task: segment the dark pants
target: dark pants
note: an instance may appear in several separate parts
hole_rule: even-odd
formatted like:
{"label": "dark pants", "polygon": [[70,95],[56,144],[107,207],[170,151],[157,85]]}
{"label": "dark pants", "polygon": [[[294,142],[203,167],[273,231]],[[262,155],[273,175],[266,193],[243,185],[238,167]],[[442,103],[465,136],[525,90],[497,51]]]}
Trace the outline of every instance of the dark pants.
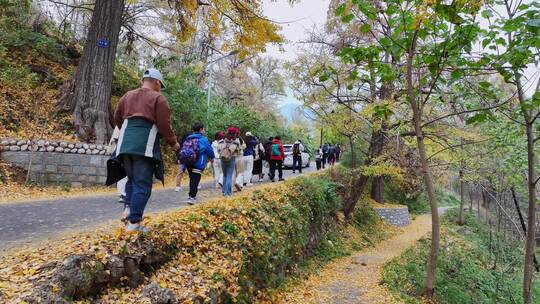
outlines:
{"label": "dark pants", "polygon": [[152,191],[153,178],[155,169],[155,160],[147,157],[134,155],[121,155],[120,160],[126,172],[128,179],[126,186],[126,203],[131,208],[127,220],[132,223],[137,223],[142,221],[144,210],[149,199]]}
{"label": "dark pants", "polygon": [[276,168],[278,170],[279,178],[280,179],[284,178],[283,177],[283,173],[282,169],[283,161],[281,160],[271,160],[269,164],[270,166],[270,170],[269,175],[271,180],[274,180],[275,176],[275,172]]}
{"label": "dark pants", "polygon": [[338,162],[339,162],[340,158],[340,153],[339,152],[335,154],[335,161]]}
{"label": "dark pants", "polygon": [[322,168],[325,168],[325,166],[327,162],[328,154],[326,153],[323,154],[322,163]]}
{"label": "dark pants", "polygon": [[320,159],[316,159],[316,169],[319,170],[321,169],[322,164],[322,160]]}
{"label": "dark pants", "polygon": [[302,172],[302,159],[301,155],[297,155],[299,156],[293,156],[293,164],[292,168],[293,172],[294,173],[297,167],[296,165],[298,165],[298,169],[301,174]]}
{"label": "dark pants", "polygon": [[193,167],[193,165],[189,164],[187,166],[187,170],[189,174],[189,180],[190,178],[189,187],[189,197],[192,198],[196,198],[198,192],[198,188],[202,175],[202,171]]}

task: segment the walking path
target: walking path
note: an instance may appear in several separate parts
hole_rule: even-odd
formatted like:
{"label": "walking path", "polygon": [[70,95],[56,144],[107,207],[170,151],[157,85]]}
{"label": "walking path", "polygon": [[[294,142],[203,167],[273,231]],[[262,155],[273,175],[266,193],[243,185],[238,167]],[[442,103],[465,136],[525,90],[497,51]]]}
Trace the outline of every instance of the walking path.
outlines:
{"label": "walking path", "polygon": [[[91,197],[87,196],[52,200],[45,200],[7,204],[0,204],[0,252],[23,246],[33,245],[51,238],[56,238],[64,234],[80,231],[87,231],[110,221],[118,222],[122,209],[122,205],[117,203],[118,199],[117,195],[100,195]],[[172,189],[157,190],[160,186],[156,185],[146,209],[146,214],[186,207],[187,205],[183,202],[187,196],[187,189],[183,186],[181,192],[177,193]],[[221,195],[220,191],[214,190],[212,182],[201,184],[202,189],[199,193],[200,200]],[[284,170],[284,177],[289,179],[293,176],[290,170]],[[304,174],[315,171],[313,167],[304,169]],[[187,176],[183,180],[183,185],[188,183]]]}
{"label": "walking path", "polygon": [[400,303],[388,291],[385,287],[380,285],[382,274],[382,268],[385,263],[398,256],[431,231],[431,215],[420,215],[408,226],[403,228],[403,232],[398,234],[391,238],[380,243],[374,247],[359,252],[349,257],[339,259],[325,266],[321,272],[310,276],[300,284],[287,291],[285,295],[278,297],[281,299],[278,303],[298,304],[302,303],[325,304],[329,303],[338,304],[351,304],[356,303],[363,304]]}

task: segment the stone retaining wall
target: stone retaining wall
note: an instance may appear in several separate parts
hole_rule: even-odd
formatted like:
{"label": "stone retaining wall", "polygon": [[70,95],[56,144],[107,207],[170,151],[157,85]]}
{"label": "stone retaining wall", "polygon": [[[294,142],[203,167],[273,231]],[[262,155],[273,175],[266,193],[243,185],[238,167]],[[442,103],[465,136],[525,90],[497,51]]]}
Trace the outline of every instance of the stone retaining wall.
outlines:
{"label": "stone retaining wall", "polygon": [[48,141],[43,140],[35,141],[4,139],[0,139],[0,159],[6,163],[18,166],[30,171],[30,180],[42,185],[53,184],[67,184],[73,187],[79,187],[93,185],[104,185],[106,177],[106,161],[110,158],[107,152],[108,146],[82,143],[75,143]]}
{"label": "stone retaining wall", "polygon": [[386,222],[392,225],[400,227],[406,226],[410,224],[410,220],[408,208],[409,207],[405,206],[401,208],[374,208],[380,217]]}

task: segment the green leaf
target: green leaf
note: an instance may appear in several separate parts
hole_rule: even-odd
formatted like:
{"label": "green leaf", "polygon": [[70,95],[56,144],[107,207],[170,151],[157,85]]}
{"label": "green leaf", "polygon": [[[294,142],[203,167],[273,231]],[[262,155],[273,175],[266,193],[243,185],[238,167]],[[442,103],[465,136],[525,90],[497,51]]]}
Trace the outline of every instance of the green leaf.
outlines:
{"label": "green leaf", "polygon": [[370,25],[366,23],[365,23],[360,26],[360,31],[363,33],[369,33],[371,30],[371,25]]}
{"label": "green leaf", "polygon": [[338,6],[335,11],[336,16],[341,16],[345,13],[346,9],[346,4],[342,4]]}
{"label": "green leaf", "polygon": [[329,78],[330,77],[326,74],[319,76],[319,82],[324,82],[328,80]]}
{"label": "green leaf", "polygon": [[487,114],[485,112],[481,112],[474,115],[466,120],[466,124],[468,125],[472,125],[477,124],[484,122],[487,118]]}
{"label": "green leaf", "polygon": [[349,14],[344,16],[341,18],[341,20],[343,23],[348,23],[354,19],[354,15],[353,14]]}
{"label": "green leaf", "polygon": [[491,85],[491,83],[487,81],[482,81],[480,82],[479,83],[480,87],[485,88],[485,89],[490,87]]}
{"label": "green leaf", "polygon": [[493,12],[490,10],[484,10],[483,12],[482,10],[481,16],[487,19],[488,18],[493,17]]}
{"label": "green leaf", "polygon": [[464,73],[465,72],[461,69],[458,69],[453,71],[452,70],[451,75],[452,79],[457,80],[463,77]]}

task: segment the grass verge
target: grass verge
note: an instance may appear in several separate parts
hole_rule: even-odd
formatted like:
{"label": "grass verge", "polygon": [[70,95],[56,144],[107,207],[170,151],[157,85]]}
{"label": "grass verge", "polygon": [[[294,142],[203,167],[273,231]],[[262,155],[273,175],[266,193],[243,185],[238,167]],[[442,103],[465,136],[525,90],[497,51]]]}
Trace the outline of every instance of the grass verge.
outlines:
{"label": "grass verge", "polygon": [[[481,223],[471,214],[466,214],[465,226],[456,226],[457,210],[450,210],[443,218],[442,234],[435,293],[437,303],[446,304],[489,303],[522,303],[522,263],[523,257],[522,246],[518,243],[506,240],[499,234],[490,231],[488,227]],[[422,294],[425,278],[425,262],[429,253],[430,245],[430,239],[426,238],[419,241],[416,246],[408,250],[400,257],[387,264],[384,268],[383,276],[385,285],[405,303],[423,303]],[[540,297],[540,284],[536,284],[534,294],[537,302]]]}

